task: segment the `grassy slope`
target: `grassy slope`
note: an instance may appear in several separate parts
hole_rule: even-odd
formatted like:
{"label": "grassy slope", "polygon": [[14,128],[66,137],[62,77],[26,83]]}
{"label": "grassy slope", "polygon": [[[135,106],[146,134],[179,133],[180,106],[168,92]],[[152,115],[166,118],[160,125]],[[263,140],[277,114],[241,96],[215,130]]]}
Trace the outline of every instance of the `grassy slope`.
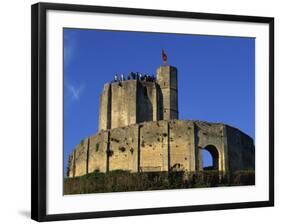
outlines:
{"label": "grassy slope", "polygon": [[79,177],[71,178],[65,178],[64,183],[64,194],[73,194],[94,193],[111,192],[136,191],[170,189],[196,188],[203,187],[235,186],[248,185],[255,185],[255,175],[254,171],[248,170],[244,171],[240,171],[222,176],[222,175],[215,171],[204,171],[197,174],[193,173],[175,172],[167,173],[169,172],[131,173],[127,171],[116,170],[105,174],[96,172]]}

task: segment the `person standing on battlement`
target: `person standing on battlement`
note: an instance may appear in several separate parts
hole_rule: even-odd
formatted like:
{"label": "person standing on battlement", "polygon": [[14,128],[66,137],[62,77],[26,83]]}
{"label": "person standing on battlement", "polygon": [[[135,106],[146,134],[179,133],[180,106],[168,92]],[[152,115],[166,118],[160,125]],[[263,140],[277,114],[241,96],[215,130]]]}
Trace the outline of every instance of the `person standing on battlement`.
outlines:
{"label": "person standing on battlement", "polygon": [[114,77],[114,82],[117,82],[118,80],[118,75],[116,73]]}

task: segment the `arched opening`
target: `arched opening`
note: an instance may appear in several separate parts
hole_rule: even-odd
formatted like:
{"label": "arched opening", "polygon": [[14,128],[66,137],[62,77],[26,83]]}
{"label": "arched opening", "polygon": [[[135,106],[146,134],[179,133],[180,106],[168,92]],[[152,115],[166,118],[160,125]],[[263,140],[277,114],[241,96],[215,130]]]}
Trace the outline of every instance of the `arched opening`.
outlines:
{"label": "arched opening", "polygon": [[216,147],[212,145],[207,145],[207,146],[201,149],[202,150],[201,154],[202,164],[202,169],[205,170],[218,170],[219,166],[218,167],[219,156],[218,151]]}

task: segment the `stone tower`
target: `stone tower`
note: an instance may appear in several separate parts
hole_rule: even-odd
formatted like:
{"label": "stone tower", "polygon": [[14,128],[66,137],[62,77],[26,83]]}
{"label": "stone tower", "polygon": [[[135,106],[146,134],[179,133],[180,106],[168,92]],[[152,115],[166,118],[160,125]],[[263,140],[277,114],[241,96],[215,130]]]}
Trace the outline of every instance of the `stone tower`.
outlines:
{"label": "stone tower", "polygon": [[157,70],[157,83],[159,86],[160,91],[159,100],[159,112],[160,110],[159,116],[160,114],[159,120],[165,120],[178,119],[178,97],[177,76],[177,70],[175,67],[164,65],[165,66],[160,66]]}
{"label": "stone tower", "polygon": [[152,121],[165,120],[178,119],[178,103],[177,80],[177,69],[173,66],[160,66],[157,70],[157,78],[153,79],[150,77],[136,76],[135,78],[126,80],[124,79],[105,84],[102,92],[100,96],[99,125],[99,130],[107,130],[115,128],[122,127],[143,122]]}

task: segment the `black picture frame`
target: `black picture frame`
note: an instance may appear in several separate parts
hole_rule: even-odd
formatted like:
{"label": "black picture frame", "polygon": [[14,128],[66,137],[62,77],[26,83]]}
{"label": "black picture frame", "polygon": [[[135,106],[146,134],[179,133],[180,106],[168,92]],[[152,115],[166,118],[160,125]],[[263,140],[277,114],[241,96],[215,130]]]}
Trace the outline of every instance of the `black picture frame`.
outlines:
{"label": "black picture frame", "polygon": [[[31,113],[32,138],[31,173],[32,177],[31,184],[31,218],[38,221],[46,221],[78,219],[109,217],[156,214],[200,211],[229,209],[248,208],[274,206],[274,18],[268,17],[261,17],[219,14],[200,13],[177,11],[171,11],[144,9],[111,7],[49,3],[37,3],[32,6],[31,22],[32,28],[31,33],[32,39],[31,57],[32,61],[31,67],[32,79],[31,88],[32,98]],[[186,18],[213,20],[263,23],[269,25],[269,107],[269,200],[263,201],[236,203],[213,204],[203,205],[167,207],[106,211],[78,213],[60,214],[54,214],[50,215],[46,214],[46,139],[46,130],[47,126],[46,117],[46,68],[46,14],[48,10],[57,10],[81,12],[95,12],[116,14],[164,17]]]}

